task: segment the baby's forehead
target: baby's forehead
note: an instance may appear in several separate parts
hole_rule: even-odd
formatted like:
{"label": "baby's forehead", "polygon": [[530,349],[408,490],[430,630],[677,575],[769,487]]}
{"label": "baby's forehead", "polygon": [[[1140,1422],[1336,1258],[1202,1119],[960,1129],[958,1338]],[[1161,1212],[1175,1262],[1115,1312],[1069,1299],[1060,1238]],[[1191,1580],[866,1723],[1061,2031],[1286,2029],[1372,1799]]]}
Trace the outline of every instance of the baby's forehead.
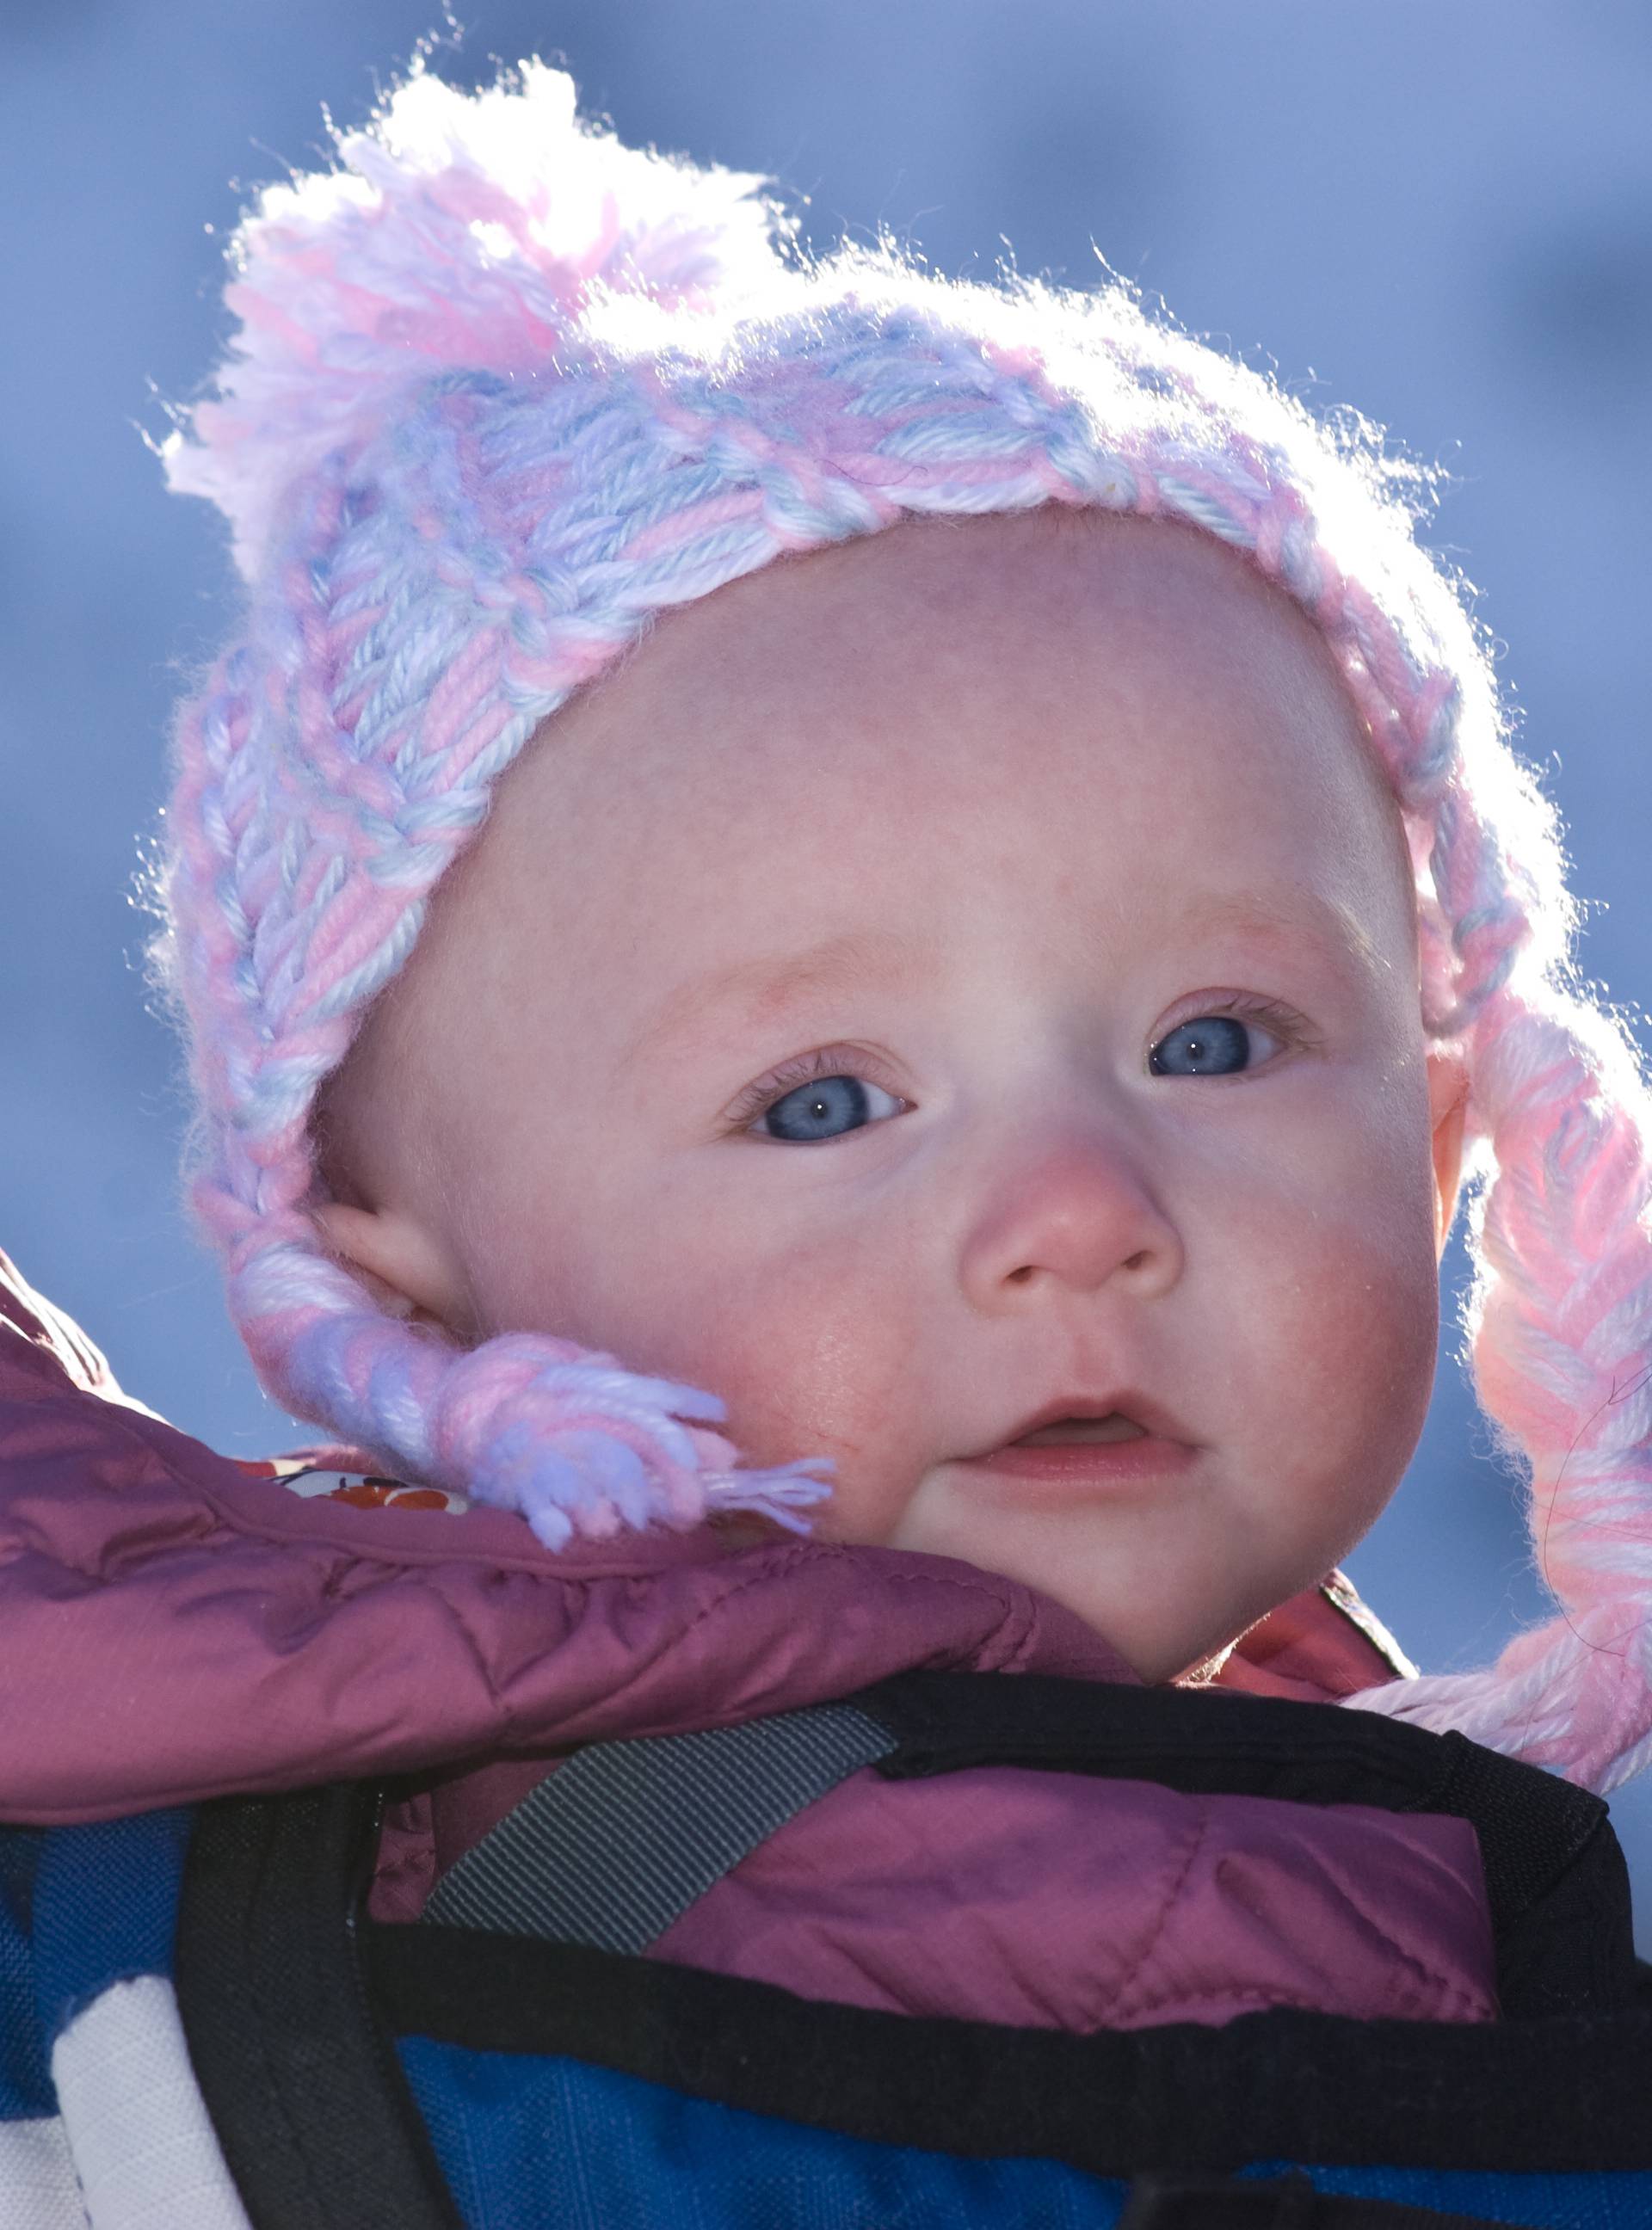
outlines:
{"label": "baby's forehead", "polygon": [[1016,775],[1032,736],[1055,723],[1077,749],[1106,745],[1124,704],[1154,706],[1167,726],[1204,725],[1219,747],[1236,691],[1292,705],[1318,694],[1329,757],[1361,731],[1327,643],[1302,610],[1242,557],[1191,526],[1046,504],[1029,512],[958,519],[913,519],[826,549],[782,558],[653,622],[617,665],[542,731],[547,747],[571,767],[584,755],[606,765],[611,790],[671,785],[686,759],[705,796],[736,820],[833,784],[853,784],[866,800],[920,776],[933,787],[958,777],[953,738],[988,725],[1005,777]]}
{"label": "baby's forehead", "polygon": [[462,1013],[502,971],[519,1002],[554,978],[598,1028],[602,1001],[622,995],[629,1007],[680,960],[721,967],[836,934],[900,925],[914,939],[974,891],[1004,912],[1047,914],[1050,936],[1100,934],[1111,910],[1172,913],[1182,892],[1263,894],[1309,882],[1339,890],[1397,964],[1416,929],[1410,862],[1397,806],[1324,638],[1287,597],[1233,552],[1187,526],[1052,511],[1016,516],[913,522],[768,566],[659,620],[600,680],[553,713],[497,786],[488,824],[439,887],[410,969],[430,973],[451,944],[450,1001]]}
{"label": "baby's forehead", "polygon": [[756,678],[836,661],[842,681],[868,663],[881,674],[900,663],[926,674],[953,653],[969,667],[1029,638],[1050,656],[1068,635],[1082,638],[1124,616],[1141,626],[1152,616],[1191,635],[1212,635],[1234,645],[1285,628],[1303,643],[1321,644],[1313,623],[1246,558],[1191,525],[1051,502],[1022,512],[902,519],[880,532],[778,559],[655,621],[646,653],[636,646],[626,664],[660,668],[656,646],[668,646],[683,667]]}

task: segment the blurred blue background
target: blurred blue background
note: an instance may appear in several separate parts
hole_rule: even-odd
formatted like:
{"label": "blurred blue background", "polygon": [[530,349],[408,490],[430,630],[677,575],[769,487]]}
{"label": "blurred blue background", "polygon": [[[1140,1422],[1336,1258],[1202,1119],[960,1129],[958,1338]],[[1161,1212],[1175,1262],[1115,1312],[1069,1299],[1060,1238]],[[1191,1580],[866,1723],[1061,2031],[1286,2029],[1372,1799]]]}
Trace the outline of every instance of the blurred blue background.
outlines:
{"label": "blurred blue background", "polygon": [[[164,789],[165,726],[183,674],[214,648],[230,616],[227,540],[206,504],[170,498],[143,437],[169,430],[156,398],[192,397],[226,332],[220,252],[242,204],[261,184],[330,160],[322,105],[349,129],[431,33],[435,72],[469,87],[530,52],[571,68],[586,113],[607,113],[623,138],[778,177],[816,246],[887,225],[947,272],[990,267],[1007,241],[1021,267],[1085,284],[1098,251],[1197,332],[1262,363],[1320,406],[1352,403],[1454,475],[1430,537],[1477,583],[1523,738],[1566,817],[1576,889],[1591,901],[1584,963],[1636,1023],[1652,989],[1652,771],[1644,687],[1652,413],[1652,10],[1635,0],[478,0],[444,23],[439,0],[287,0],[267,8],[185,0],[6,0],[0,10],[0,1245],[100,1343],[129,1390],[226,1453],[267,1454],[307,1437],[261,1395],[223,1310],[216,1268],[182,1222],[173,1172],[184,1111],[174,1045],[145,1009],[132,878]],[[1512,1495],[1457,1367],[1449,1307],[1430,1421],[1396,1502],[1350,1563],[1356,1582],[1427,1671],[1479,1664],[1545,1608]],[[1652,1956],[1652,1775],[1612,1800],[1636,1879],[1640,1947]],[[1445,1263],[1454,1289],[1466,1274],[1459,1238]]]}

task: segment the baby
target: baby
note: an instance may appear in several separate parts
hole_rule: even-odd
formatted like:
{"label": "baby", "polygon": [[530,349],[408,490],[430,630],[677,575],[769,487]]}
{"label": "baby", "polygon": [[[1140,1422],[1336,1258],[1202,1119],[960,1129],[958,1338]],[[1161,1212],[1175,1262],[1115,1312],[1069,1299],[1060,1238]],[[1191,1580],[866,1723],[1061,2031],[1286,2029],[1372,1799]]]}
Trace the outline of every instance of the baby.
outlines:
{"label": "baby", "polygon": [[[230,1308],[268,1391],[330,1435],[326,1447],[237,1466],[119,1397],[94,1350],[0,1263],[0,1812],[3,1954],[26,1978],[13,2114],[66,2120],[63,2191],[104,2157],[106,2071],[149,2069],[199,2174],[213,2224],[442,2220],[498,2219],[589,2220],[1118,2221],[1124,2173],[1286,2158],[1456,2167],[1646,2168],[1634,1983],[1623,1867],[1595,1798],[1648,1761],[1649,1105],[1629,1036],[1578,984],[1556,813],[1504,739],[1487,650],[1411,531],[1415,475],[1104,287],[944,282],[885,248],[805,262],[750,179],[636,152],[577,121],[569,79],[537,63],[473,99],[415,71],[332,173],[267,190],[236,235],[231,351],[164,453],[171,484],[223,506],[247,598],[234,636],[179,708],[152,957],[190,1047],[189,1204],[224,1259]],[[1443,1249],[1466,1175],[1475,1279],[1464,1331],[1496,1445],[1522,1472],[1558,1616],[1472,1676],[1419,1678],[1337,1572],[1405,1472],[1430,1399]],[[140,1928],[105,1883],[145,1882]]]}
{"label": "baby", "polygon": [[634,151],[576,121],[571,81],[539,63],[469,100],[416,69],[337,174],[268,190],[238,235],[233,351],[165,453],[171,484],[224,507],[249,596],[246,624],[180,713],[156,970],[188,1034],[197,1105],[190,1201],[227,1260],[230,1306],[268,1389],[403,1482],[521,1511],[545,1546],[687,1526],[721,1552],[790,1530],[962,1560],[1065,1603],[1148,1682],[1205,1668],[1360,1539],[1404,1473],[1429,1400],[1442,1251],[1468,1148],[1475,1286],[1465,1318],[1477,1389],[1501,1452],[1528,1473],[1544,1571],[1565,1613],[1481,1674],[1388,1684],[1360,1702],[1474,1736],[1604,1789],[1647,1759],[1647,1095],[1627,1033],[1578,986],[1556,813],[1503,738],[1488,658],[1453,590],[1411,538],[1412,474],[1345,424],[1334,439],[1265,380],[1147,319],[1125,293],[942,282],[881,248],[807,266],[749,178]]}
{"label": "baby", "polygon": [[1044,506],[1008,517],[911,521],[750,574],[661,622],[618,670],[588,687],[499,783],[487,825],[444,884],[421,939],[326,1092],[329,1191],[315,1221],[386,1303],[468,1348],[508,1331],[562,1336],[725,1398],[729,1436],[758,1464],[824,1451],[836,1469],[814,1537],[932,1551],[1013,1576],[1074,1609],[1152,1683],[1195,1668],[1339,1562],[1385,1505],[1419,1438],[1436,1351],[1438,1260],[1456,1191],[1465,1088],[1462,1054],[1428,1041],[1420,1019],[1415,895],[1400,815],[1320,631],[1232,551],[1184,525]]}

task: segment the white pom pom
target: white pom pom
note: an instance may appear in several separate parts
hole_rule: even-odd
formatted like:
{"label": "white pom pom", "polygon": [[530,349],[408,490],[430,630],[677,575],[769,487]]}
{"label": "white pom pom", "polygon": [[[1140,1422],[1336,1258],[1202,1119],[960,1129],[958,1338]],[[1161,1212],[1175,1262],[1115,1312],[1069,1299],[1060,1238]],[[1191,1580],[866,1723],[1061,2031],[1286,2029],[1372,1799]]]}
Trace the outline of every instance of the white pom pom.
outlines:
{"label": "white pom pom", "polygon": [[178,427],[160,447],[170,489],[210,498],[232,523],[237,567],[254,580],[281,494],[338,444],[372,429],[396,393],[448,367],[552,377],[552,355],[589,312],[618,293],[667,306],[710,306],[771,282],[781,265],[773,244],[784,220],[754,192],[763,178],[623,147],[611,132],[578,120],[572,79],[534,59],[472,97],[424,73],[422,56],[368,129],[334,138],[343,168],[265,187],[230,241],[225,303],[241,319],[217,372],[217,396],[171,413]]}

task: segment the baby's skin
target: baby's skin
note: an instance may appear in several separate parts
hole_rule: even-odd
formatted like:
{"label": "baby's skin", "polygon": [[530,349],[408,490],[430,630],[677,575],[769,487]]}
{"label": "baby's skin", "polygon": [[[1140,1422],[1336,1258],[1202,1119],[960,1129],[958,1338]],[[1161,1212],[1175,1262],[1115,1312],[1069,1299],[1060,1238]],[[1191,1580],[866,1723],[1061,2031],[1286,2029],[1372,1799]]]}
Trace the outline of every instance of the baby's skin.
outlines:
{"label": "baby's skin", "polygon": [[[815,1537],[945,1554],[1027,1582],[1080,1614],[1150,1682],[1196,1668],[1346,1555],[1385,1505],[1418,1441],[1433,1382],[1442,1252],[1458,1188],[1464,1079],[1460,1058],[1423,1035],[1412,878],[1399,815],[1321,636],[1288,600],[1218,544],[1183,525],[1045,511],[917,522],[777,563],[662,618],[620,663],[558,712],[500,784],[489,822],[437,891],[426,931],[325,1094],[326,1240],[389,1303],[469,1343],[511,1329],[553,1333],[725,1397],[725,1432],[752,1466],[829,1454],[838,1473]],[[1003,1443],[1045,1402],[1129,1387],[1167,1413],[1192,1460],[1133,1479],[1057,1489],[962,1460]]]}

